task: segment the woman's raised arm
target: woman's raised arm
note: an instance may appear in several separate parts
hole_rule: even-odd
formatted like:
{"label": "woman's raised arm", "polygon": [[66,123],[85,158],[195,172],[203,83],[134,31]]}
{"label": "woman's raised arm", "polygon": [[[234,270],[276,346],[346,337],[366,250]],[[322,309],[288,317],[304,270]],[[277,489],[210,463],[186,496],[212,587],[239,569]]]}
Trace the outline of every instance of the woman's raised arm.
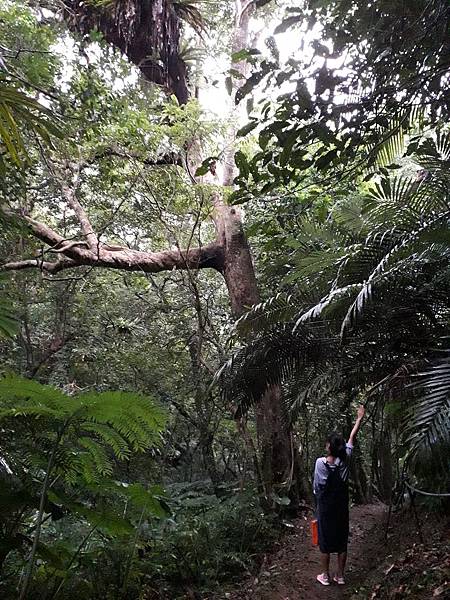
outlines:
{"label": "woman's raised arm", "polygon": [[349,438],[348,443],[352,446],[354,445],[354,441],[359,430],[361,425],[361,423],[365,413],[365,408],[361,404],[358,408],[357,413],[357,418],[352,430]]}

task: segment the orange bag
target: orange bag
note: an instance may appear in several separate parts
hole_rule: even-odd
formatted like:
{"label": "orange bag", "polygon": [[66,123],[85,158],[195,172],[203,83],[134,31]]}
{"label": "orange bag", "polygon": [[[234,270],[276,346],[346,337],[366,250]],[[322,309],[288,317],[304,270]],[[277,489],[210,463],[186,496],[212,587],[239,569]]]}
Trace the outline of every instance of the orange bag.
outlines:
{"label": "orange bag", "polygon": [[317,519],[313,519],[311,522],[311,531],[312,541],[313,545],[317,546],[319,542],[318,535],[318,523]]}

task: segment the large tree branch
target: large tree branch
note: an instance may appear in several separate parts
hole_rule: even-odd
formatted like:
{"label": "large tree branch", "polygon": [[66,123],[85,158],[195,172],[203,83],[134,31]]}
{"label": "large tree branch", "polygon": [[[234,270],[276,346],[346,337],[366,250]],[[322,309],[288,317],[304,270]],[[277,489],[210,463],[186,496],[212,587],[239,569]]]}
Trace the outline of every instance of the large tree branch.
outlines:
{"label": "large tree branch", "polygon": [[76,195],[76,190],[64,183],[62,186],[62,193],[68,204],[75,214],[80,224],[83,235],[85,237],[88,247],[92,250],[98,248],[99,244],[98,237],[94,231],[86,212],[80,203]]}
{"label": "large tree branch", "polygon": [[151,273],[181,269],[193,269],[212,268],[222,272],[223,264],[223,247],[216,242],[202,247],[185,250],[168,250],[157,252],[145,252],[127,249],[117,250],[106,249],[100,244],[97,251],[80,248],[69,251],[77,253],[75,258],[61,258],[54,262],[40,260],[39,258],[6,263],[0,266],[0,270],[6,271],[21,270],[31,268],[38,268],[52,275],[63,270],[84,266],[117,269],[129,271]]}
{"label": "large tree branch", "polygon": [[[71,163],[66,160],[65,167],[65,176],[61,181],[61,186],[62,194],[68,205],[74,212],[80,225],[82,233],[86,241],[87,247],[93,250],[99,247],[99,240],[91,224],[89,217],[81,204],[77,196],[80,183],[80,176],[81,162]],[[68,182],[67,177],[69,177],[70,185]]]}
{"label": "large tree branch", "polygon": [[[38,221],[26,215],[22,217],[26,222],[31,230],[34,236],[43,242],[54,248],[61,247],[67,240],[62,236],[45,224]],[[13,216],[17,218],[12,211],[8,211],[4,210],[5,214],[9,216]]]}
{"label": "large tree branch", "polygon": [[[78,259],[81,247],[88,245],[83,241],[70,240],[62,236],[44,223],[38,221],[27,215],[19,215],[6,207],[2,207],[3,214],[13,219],[19,218],[26,222],[31,232],[35,237],[51,247],[45,251],[63,254],[69,259]],[[42,265],[43,256],[27,261],[20,261],[16,264],[20,264],[22,269],[31,266],[36,266],[36,262]],[[34,265],[29,264],[25,267],[23,263],[34,263]]]}
{"label": "large tree branch", "polygon": [[120,147],[108,147],[94,153],[91,158],[87,163],[91,163],[97,160],[110,157],[114,157],[131,160],[129,159],[135,160],[144,165],[152,167],[171,166],[183,166],[183,161],[181,155],[175,152],[171,152],[163,155],[156,159],[147,158],[136,152],[121,149]]}
{"label": "large tree branch", "polygon": [[64,237],[47,225],[37,220],[22,212],[16,212],[4,205],[1,209],[2,214],[13,221],[18,219],[24,221],[28,226],[31,232],[35,237],[49,246],[51,251],[65,252],[68,256],[77,255],[76,247],[81,246],[86,246],[88,242],[80,241],[74,241]]}
{"label": "large tree branch", "polygon": [[38,268],[48,273],[56,273],[61,270],[78,266],[75,262],[70,259],[61,260],[55,261],[57,262],[44,261],[39,258],[32,259],[17,261],[10,262],[0,265],[0,271],[14,271],[23,270],[31,268]]}

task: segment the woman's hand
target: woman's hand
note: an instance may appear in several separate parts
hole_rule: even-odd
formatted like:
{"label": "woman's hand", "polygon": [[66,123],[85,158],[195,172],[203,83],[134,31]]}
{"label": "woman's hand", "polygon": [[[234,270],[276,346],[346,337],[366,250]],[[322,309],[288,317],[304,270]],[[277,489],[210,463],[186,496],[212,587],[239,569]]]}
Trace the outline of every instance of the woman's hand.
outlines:
{"label": "woman's hand", "polygon": [[361,425],[362,420],[365,414],[365,409],[363,405],[360,405],[357,410],[357,418],[354,426],[351,432],[349,439],[349,443],[352,447],[355,439]]}

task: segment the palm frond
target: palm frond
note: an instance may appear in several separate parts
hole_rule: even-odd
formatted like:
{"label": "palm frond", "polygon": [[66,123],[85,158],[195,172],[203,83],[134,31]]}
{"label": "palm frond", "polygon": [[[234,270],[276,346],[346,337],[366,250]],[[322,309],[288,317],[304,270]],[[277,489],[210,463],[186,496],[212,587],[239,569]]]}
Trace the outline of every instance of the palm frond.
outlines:
{"label": "palm frond", "polygon": [[317,304],[302,314],[300,316],[296,322],[294,328],[295,331],[300,325],[323,316],[325,310],[336,306],[336,301],[339,301],[351,299],[355,294],[361,290],[363,284],[353,284],[333,290]]}
{"label": "palm frond", "polygon": [[236,352],[222,367],[216,377],[221,385],[223,394],[228,401],[235,406],[237,416],[244,414],[254,405],[259,402],[270,385],[279,384],[288,379],[293,373],[297,373],[306,368],[311,368],[320,362],[327,353],[333,354],[335,350],[335,338],[331,336],[323,324],[316,325],[312,324],[298,326],[293,333],[291,324],[285,324],[274,331],[270,331],[258,337]]}
{"label": "palm frond", "polygon": [[367,173],[373,173],[378,169],[392,165],[395,161],[403,156],[406,150],[406,145],[409,135],[413,132],[417,134],[423,130],[423,124],[425,113],[424,108],[418,105],[411,105],[406,107],[397,114],[389,119],[382,116],[375,117],[375,127],[372,136],[376,140],[368,143],[367,158],[369,166],[366,170]]}
{"label": "palm frond", "polygon": [[283,385],[283,394],[282,399],[285,406],[285,412],[289,417],[290,424],[294,424],[299,418],[307,404],[316,404],[323,403],[325,399],[341,387],[343,378],[342,369],[341,369],[336,356],[333,362],[324,361],[316,364],[311,368],[303,372],[301,377],[298,373],[293,374],[290,381]]}
{"label": "palm frond", "polygon": [[197,0],[172,0],[172,4],[175,12],[180,19],[188,24],[198,35],[202,36],[206,31],[206,23],[200,11],[196,6],[201,3]]}
{"label": "palm frond", "polygon": [[[402,265],[411,262],[412,258],[421,258],[414,252],[422,240],[427,241],[427,234],[437,225],[447,220],[450,215],[450,213],[442,215],[428,223],[403,239],[401,243],[394,246],[387,255],[383,258],[372,272],[366,282],[364,282],[356,298],[349,309],[341,327],[341,334],[344,335],[348,329],[354,326],[357,320],[362,314],[366,306],[371,302],[375,287],[382,281],[401,269]],[[426,248],[425,253],[429,252],[430,248]]]}
{"label": "palm frond", "polygon": [[17,167],[21,167],[28,158],[27,146],[22,133],[27,130],[33,133],[47,145],[52,146],[52,138],[64,136],[59,125],[59,120],[52,111],[48,109],[34,99],[25,94],[4,78],[0,78],[0,141],[3,146],[3,152],[0,152],[0,172],[5,172],[5,156],[9,158]]}
{"label": "palm frond", "polygon": [[242,315],[235,323],[235,329],[238,334],[244,337],[250,333],[260,332],[271,328],[277,325],[281,321],[291,320],[298,310],[298,306],[294,302],[293,295],[279,293],[278,294],[254,306],[247,312]]}
{"label": "palm frond", "polygon": [[418,373],[416,382],[412,384],[411,389],[414,393],[413,399],[405,414],[403,437],[408,447],[410,455],[414,455],[421,447],[427,445],[431,447],[436,444],[450,442],[450,355],[436,361],[425,371]]}

